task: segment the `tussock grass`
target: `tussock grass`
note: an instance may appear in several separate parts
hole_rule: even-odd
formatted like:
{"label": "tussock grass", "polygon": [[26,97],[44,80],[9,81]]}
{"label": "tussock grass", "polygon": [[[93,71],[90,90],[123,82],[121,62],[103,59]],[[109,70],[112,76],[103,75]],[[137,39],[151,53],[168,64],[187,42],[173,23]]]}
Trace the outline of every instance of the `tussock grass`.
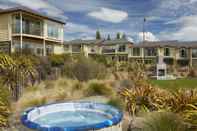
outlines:
{"label": "tussock grass", "polygon": [[64,101],[68,100],[81,99],[79,98],[83,97],[83,90],[78,90],[80,83],[79,85],[79,81],[75,80],[65,79],[59,79],[55,81],[45,81],[36,86],[32,87],[28,87],[25,91],[23,95],[19,100],[18,102],[13,104],[13,110],[18,114],[27,108],[28,108],[45,104],[52,103],[60,101]]}
{"label": "tussock grass", "polygon": [[143,131],[188,131],[187,127],[182,120],[178,116],[173,113],[163,112],[151,112],[153,113],[149,113],[145,118],[144,127],[142,130]]}
{"label": "tussock grass", "polygon": [[91,80],[88,84],[88,88],[86,90],[86,95],[89,96],[93,96],[98,95],[105,96],[109,97],[114,95],[115,93],[112,87],[103,82],[94,80],[92,82]]}
{"label": "tussock grass", "polygon": [[123,100],[117,96],[110,98],[108,102],[106,103],[117,108],[121,110],[124,110],[125,106],[125,104]]}
{"label": "tussock grass", "polygon": [[88,82],[81,82],[77,80],[76,80],[61,78],[61,79],[50,81],[44,81],[41,83],[35,86],[26,88],[24,93],[22,97],[16,103],[12,104],[12,109],[14,113],[15,117],[19,118],[20,113],[24,111],[25,109],[33,107],[51,103],[78,100],[88,97],[97,95],[102,96],[104,96],[110,98],[114,96],[115,92],[108,82],[103,81],[99,80],[92,80]]}

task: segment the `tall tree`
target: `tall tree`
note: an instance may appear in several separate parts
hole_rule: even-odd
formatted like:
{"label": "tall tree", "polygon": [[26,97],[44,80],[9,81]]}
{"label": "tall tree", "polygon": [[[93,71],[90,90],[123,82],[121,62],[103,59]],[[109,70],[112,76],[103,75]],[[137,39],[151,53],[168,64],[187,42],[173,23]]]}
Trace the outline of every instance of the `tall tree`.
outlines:
{"label": "tall tree", "polygon": [[107,40],[111,40],[111,38],[109,34],[108,33]]}
{"label": "tall tree", "polygon": [[122,36],[122,39],[126,39],[126,35],[125,32]]}
{"label": "tall tree", "polygon": [[118,32],[116,36],[116,39],[120,39],[120,33]]}
{"label": "tall tree", "polygon": [[98,29],[96,32],[96,38],[97,40],[101,39],[100,31]]}

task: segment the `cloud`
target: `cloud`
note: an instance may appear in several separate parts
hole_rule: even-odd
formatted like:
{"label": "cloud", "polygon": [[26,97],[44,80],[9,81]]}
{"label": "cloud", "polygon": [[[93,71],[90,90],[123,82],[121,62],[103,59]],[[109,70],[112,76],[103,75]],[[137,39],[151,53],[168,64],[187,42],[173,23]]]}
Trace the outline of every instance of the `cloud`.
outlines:
{"label": "cloud", "polygon": [[65,11],[72,12],[87,12],[97,9],[103,5],[104,1],[100,2],[102,1],[92,0],[48,0],[50,4],[51,3],[53,5],[54,5],[59,8]]}
{"label": "cloud", "polygon": [[172,24],[176,26],[178,26],[180,27],[176,30],[172,32],[171,30],[171,32],[167,31],[165,32],[161,32],[160,35],[161,39],[175,40],[188,41],[192,41],[197,40],[196,33],[197,35],[197,15],[192,15],[194,16],[184,16],[176,20],[168,22],[167,24]]}
{"label": "cloud", "polygon": [[0,4],[0,9],[4,9],[11,8],[13,6],[6,4]]}
{"label": "cloud", "polygon": [[30,8],[34,10],[40,11],[44,13],[45,13],[50,16],[57,17],[64,19],[64,20],[68,18],[65,16],[64,15],[64,11],[56,7],[51,4],[50,4],[45,0],[32,0],[34,1],[26,0],[7,0],[8,3],[13,6],[13,5],[17,6],[19,5],[24,6]]}
{"label": "cloud", "polygon": [[197,15],[193,15],[189,16],[183,16],[178,19],[166,22],[166,24],[172,24],[186,26],[192,26],[197,25]]}
{"label": "cloud", "polygon": [[134,42],[134,39],[131,37],[127,37],[127,40],[130,42]]}
{"label": "cloud", "polygon": [[96,11],[89,12],[88,15],[89,16],[93,18],[94,18],[104,21],[114,23],[119,23],[127,19],[128,17],[128,13],[123,11],[111,9],[110,8],[106,8],[102,7],[100,10]]}
{"label": "cloud", "polygon": [[[145,32],[144,34],[145,36],[145,40],[148,41],[158,41],[158,39],[153,33],[149,32]],[[143,32],[140,32],[138,35],[138,40],[136,41],[143,41]]]}
{"label": "cloud", "polygon": [[65,40],[69,41],[67,40],[81,39],[85,40],[90,39],[95,39],[95,35],[96,29],[94,29],[86,25],[76,23],[70,22],[68,22],[65,27],[64,31],[65,37],[64,36]]}
{"label": "cloud", "polygon": [[197,2],[197,0],[190,0],[190,3],[194,3]]}
{"label": "cloud", "polygon": [[70,32],[70,34],[75,33],[85,33],[89,34],[94,33],[97,31],[93,29],[92,30],[89,26],[81,24],[80,24],[69,22],[68,22],[65,27],[65,32],[69,34]]}

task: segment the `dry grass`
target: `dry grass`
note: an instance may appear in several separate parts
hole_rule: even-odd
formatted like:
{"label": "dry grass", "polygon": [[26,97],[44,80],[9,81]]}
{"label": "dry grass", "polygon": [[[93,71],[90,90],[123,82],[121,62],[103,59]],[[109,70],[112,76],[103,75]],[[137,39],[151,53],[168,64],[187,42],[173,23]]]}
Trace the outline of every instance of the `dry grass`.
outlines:
{"label": "dry grass", "polygon": [[[25,91],[23,95],[19,100],[17,103],[13,103],[12,108],[13,111],[16,116],[17,116],[23,111],[28,108],[45,104],[57,102],[62,101],[73,100],[82,98],[84,96],[83,93],[83,89],[79,90],[77,90],[76,85],[79,85],[80,83],[80,82],[76,80],[64,79],[59,79],[55,81],[47,81],[43,82],[36,86],[32,87],[28,87]],[[83,84],[80,85],[83,86]],[[73,88],[74,87],[76,88]]]}
{"label": "dry grass", "polygon": [[[88,82],[79,82],[78,80],[64,79],[62,78],[57,80],[51,81],[45,81],[33,87],[27,87],[23,95],[19,100],[17,103],[12,103],[13,117],[17,119],[17,123],[19,119],[19,116],[25,109],[30,108],[36,106],[52,103],[66,101],[80,100],[85,98],[89,96],[87,96],[87,92],[93,83],[100,86],[101,88],[104,87],[101,92],[103,93],[99,94],[100,95],[105,97],[107,93],[107,99],[114,95],[115,93],[110,85],[112,84],[107,81],[97,80],[92,80]],[[94,93],[99,93],[100,93],[100,89],[99,88],[99,92],[94,91]]]}

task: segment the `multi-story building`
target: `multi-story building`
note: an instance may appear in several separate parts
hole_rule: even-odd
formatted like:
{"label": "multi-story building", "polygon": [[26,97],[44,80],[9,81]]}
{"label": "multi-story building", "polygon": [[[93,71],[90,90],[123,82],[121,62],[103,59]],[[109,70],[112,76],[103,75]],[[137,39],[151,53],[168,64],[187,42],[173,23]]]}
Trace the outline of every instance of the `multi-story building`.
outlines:
{"label": "multi-story building", "polygon": [[84,53],[84,55],[88,57],[89,55],[100,54],[101,54],[101,49],[100,47],[103,41],[104,40],[83,40],[77,39],[79,40],[75,40],[64,42],[64,49],[65,53],[76,54]]}
{"label": "multi-story building", "polygon": [[47,16],[27,8],[23,7],[16,7],[18,8],[13,8],[2,10],[0,10],[0,47],[1,51],[11,52],[22,51],[24,50],[22,49],[29,49],[34,53],[41,56],[44,56],[48,54],[59,54],[63,53],[64,31],[64,27],[65,23],[61,21]]}
{"label": "multi-story building", "polygon": [[192,67],[193,66],[197,66],[197,42],[188,42],[170,41],[161,41],[159,42],[145,42],[138,44],[134,44],[132,48],[130,50],[129,56],[128,56],[130,61],[142,61],[147,64],[157,64],[159,59],[162,58],[164,63],[167,65],[172,65],[177,66],[175,65],[182,66],[188,66]]}
{"label": "multi-story building", "polygon": [[159,61],[159,59],[163,61],[166,65],[173,66],[188,66],[192,67],[197,66],[197,42],[188,42],[170,41],[166,41],[148,42],[146,41],[142,43],[136,44],[134,44],[124,39],[119,39],[121,40],[77,40],[69,41],[64,43],[65,52],[72,54],[78,54],[82,52],[87,56],[96,55],[94,54],[99,54],[103,55],[112,59],[112,60],[125,61],[129,60],[131,62],[137,61],[152,65],[157,65]]}
{"label": "multi-story building", "polygon": [[109,59],[121,61],[127,61],[128,59],[129,48],[133,45],[133,43],[128,41],[125,39],[118,39],[116,40],[76,40],[65,42],[64,46],[65,50],[66,53],[75,54],[84,53],[85,56],[90,56],[99,55],[97,54],[103,55],[109,58]]}

